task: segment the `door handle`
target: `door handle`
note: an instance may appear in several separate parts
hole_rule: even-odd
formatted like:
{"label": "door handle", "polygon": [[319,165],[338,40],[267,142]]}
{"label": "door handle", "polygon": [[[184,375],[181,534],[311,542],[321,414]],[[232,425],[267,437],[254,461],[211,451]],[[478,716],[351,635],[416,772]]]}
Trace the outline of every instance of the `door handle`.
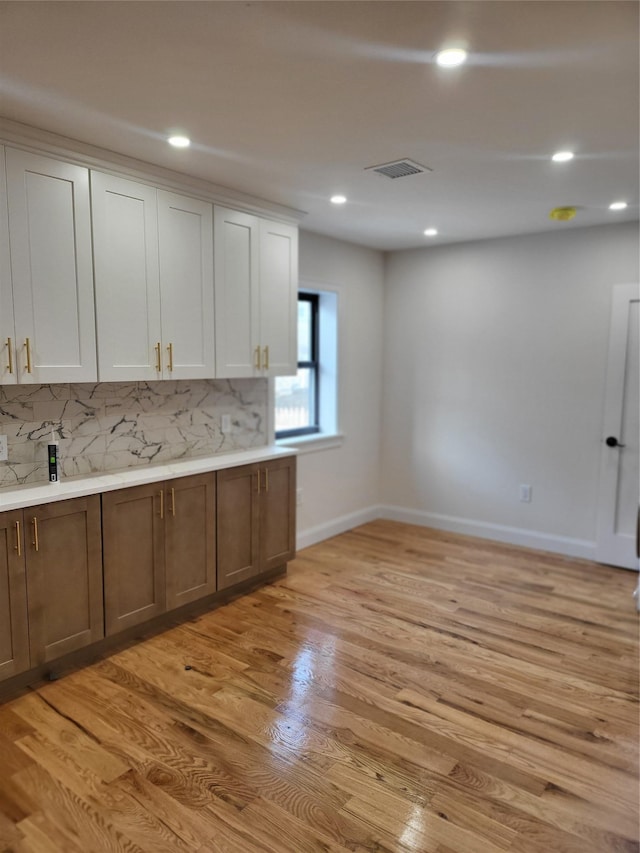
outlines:
{"label": "door handle", "polygon": [[615,448],[624,448],[626,445],[619,443],[617,438],[613,436],[606,437],[605,443],[608,447]]}

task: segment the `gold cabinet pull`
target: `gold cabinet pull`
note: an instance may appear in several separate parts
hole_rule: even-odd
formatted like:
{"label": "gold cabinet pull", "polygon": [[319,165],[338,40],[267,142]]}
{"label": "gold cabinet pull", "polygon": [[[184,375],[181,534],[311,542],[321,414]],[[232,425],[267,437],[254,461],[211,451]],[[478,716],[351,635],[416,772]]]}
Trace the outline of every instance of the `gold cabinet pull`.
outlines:
{"label": "gold cabinet pull", "polygon": [[22,556],[21,545],[21,526],[19,521],[15,521],[16,535],[16,544],[14,549],[17,551],[17,556],[20,557]]}
{"label": "gold cabinet pull", "polygon": [[37,518],[33,516],[32,520],[33,532],[33,539],[32,543],[37,553],[39,550],[39,544],[38,527]]}
{"label": "gold cabinet pull", "polygon": [[161,345],[158,341],[155,346],[156,360],[156,371],[160,374],[162,370],[161,357]]}
{"label": "gold cabinet pull", "polygon": [[170,372],[173,371],[173,344],[169,343],[167,347],[168,352],[169,356],[168,363],[168,369]]}
{"label": "gold cabinet pull", "polygon": [[265,467],[264,471],[265,477],[265,491],[268,492],[269,490],[269,485],[268,468]]}
{"label": "gold cabinet pull", "polygon": [[260,494],[261,488],[261,470],[262,469],[258,468],[257,473],[257,493]]}
{"label": "gold cabinet pull", "polygon": [[254,352],[254,366],[256,370],[261,370],[260,346],[256,346]]}
{"label": "gold cabinet pull", "polygon": [[268,345],[263,348],[263,369],[268,370],[269,368],[269,347]]}
{"label": "gold cabinet pull", "polygon": [[8,352],[8,361],[7,368],[9,373],[13,375],[13,361],[12,344],[12,340],[9,336],[6,341],[6,344]]}
{"label": "gold cabinet pull", "polygon": [[160,519],[164,519],[164,491],[160,489],[159,493],[160,509],[159,513]]}
{"label": "gold cabinet pull", "polygon": [[30,341],[30,337],[25,338],[26,358],[26,367],[27,373],[31,374],[32,372],[31,348]]}
{"label": "gold cabinet pull", "polygon": [[170,490],[170,508],[171,514],[174,518],[176,514],[175,505],[175,489],[172,487]]}

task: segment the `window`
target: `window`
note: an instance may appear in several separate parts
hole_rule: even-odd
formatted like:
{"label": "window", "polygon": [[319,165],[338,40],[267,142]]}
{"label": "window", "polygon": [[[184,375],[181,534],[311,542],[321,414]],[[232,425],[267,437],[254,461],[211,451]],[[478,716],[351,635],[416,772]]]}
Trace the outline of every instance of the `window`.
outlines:
{"label": "window", "polygon": [[298,368],[296,376],[276,378],[275,395],[275,428],[277,439],[312,434],[320,432],[320,414],[319,410],[320,388],[319,296],[315,293],[302,292],[298,297]]}

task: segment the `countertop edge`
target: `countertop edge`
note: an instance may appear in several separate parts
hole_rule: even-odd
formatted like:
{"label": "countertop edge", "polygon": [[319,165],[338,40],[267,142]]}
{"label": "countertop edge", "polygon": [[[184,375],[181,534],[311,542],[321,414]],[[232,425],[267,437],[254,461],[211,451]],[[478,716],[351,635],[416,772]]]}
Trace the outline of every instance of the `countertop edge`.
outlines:
{"label": "countertop edge", "polygon": [[0,490],[0,512],[21,509],[28,507],[140,485],[233,467],[297,455],[296,448],[282,448],[271,444],[259,448],[172,461],[165,463],[142,466],[63,479],[57,484],[42,483],[21,485]]}

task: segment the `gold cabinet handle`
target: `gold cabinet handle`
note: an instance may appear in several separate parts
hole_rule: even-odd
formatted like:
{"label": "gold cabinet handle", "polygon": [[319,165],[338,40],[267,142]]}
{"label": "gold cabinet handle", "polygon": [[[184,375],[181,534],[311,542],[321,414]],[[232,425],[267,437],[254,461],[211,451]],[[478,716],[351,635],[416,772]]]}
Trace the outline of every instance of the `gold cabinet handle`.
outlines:
{"label": "gold cabinet handle", "polygon": [[164,519],[164,491],[160,489],[159,493],[160,509],[159,513],[160,519]]}
{"label": "gold cabinet handle", "polygon": [[22,556],[21,545],[21,526],[19,521],[15,521],[16,535],[16,544],[14,548],[17,552],[17,556],[20,557]]}
{"label": "gold cabinet handle", "polygon": [[265,477],[265,491],[268,492],[269,490],[268,468],[265,467],[264,471]]}
{"label": "gold cabinet handle", "polygon": [[33,539],[32,543],[37,553],[39,550],[39,544],[38,527],[37,518],[33,516],[32,520],[33,532]]}
{"label": "gold cabinet handle", "polygon": [[9,336],[6,341],[6,344],[8,352],[8,361],[7,368],[9,373],[13,375],[13,361],[12,344],[12,340]]}
{"label": "gold cabinet handle", "polygon": [[175,505],[175,489],[171,487],[170,492],[170,508],[171,514],[174,518],[176,514]]}
{"label": "gold cabinet handle", "polygon": [[161,356],[161,345],[158,341],[155,346],[156,360],[156,371],[161,374],[162,371]]}
{"label": "gold cabinet handle", "polygon": [[258,468],[257,473],[257,493],[260,494],[261,488],[261,470],[262,469]]}
{"label": "gold cabinet handle", "polygon": [[254,352],[254,366],[256,370],[260,370],[261,368],[260,346],[256,346]]}
{"label": "gold cabinet handle", "polygon": [[26,356],[26,367],[27,373],[31,374],[32,372],[31,347],[30,340],[28,336],[25,340]]}
{"label": "gold cabinet handle", "polygon": [[173,371],[173,344],[169,343],[167,347],[168,352],[169,356],[168,363],[168,369],[170,372]]}
{"label": "gold cabinet handle", "polygon": [[269,368],[269,347],[268,345],[263,348],[263,369],[268,370]]}

